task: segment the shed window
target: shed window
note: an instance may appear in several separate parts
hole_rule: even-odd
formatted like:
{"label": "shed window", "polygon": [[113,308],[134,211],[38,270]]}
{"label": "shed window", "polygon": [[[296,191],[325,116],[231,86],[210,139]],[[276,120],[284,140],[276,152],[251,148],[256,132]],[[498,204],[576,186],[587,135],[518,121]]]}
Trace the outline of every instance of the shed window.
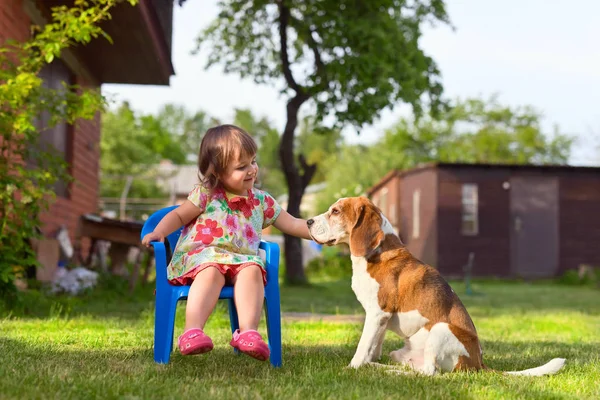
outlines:
{"label": "shed window", "polygon": [[462,235],[477,235],[479,231],[478,214],[478,186],[475,184],[462,184]]}
{"label": "shed window", "polygon": [[413,191],[412,214],[412,238],[416,239],[419,238],[420,234],[420,189]]}

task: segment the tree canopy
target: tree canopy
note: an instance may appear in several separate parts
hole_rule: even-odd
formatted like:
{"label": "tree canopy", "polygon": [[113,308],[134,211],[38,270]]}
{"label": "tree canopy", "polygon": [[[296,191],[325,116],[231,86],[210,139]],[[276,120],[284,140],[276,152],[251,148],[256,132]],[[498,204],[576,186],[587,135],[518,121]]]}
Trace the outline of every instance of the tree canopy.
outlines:
{"label": "tree canopy", "polygon": [[[289,194],[288,213],[299,217],[301,197],[317,170],[316,166],[307,161],[306,155],[295,151],[299,111],[303,103],[310,102],[315,109],[315,123],[337,128],[347,124],[359,127],[372,122],[385,109],[400,103],[409,103],[417,115],[422,111],[425,102],[431,110],[440,109],[442,90],[440,74],[434,60],[425,54],[419,45],[422,23],[449,22],[443,0],[415,0],[410,2],[395,0],[297,0],[226,0],[219,3],[219,15],[199,34],[198,43],[208,49],[208,66],[221,65],[226,73],[233,73],[253,79],[256,83],[283,84],[282,91],[287,99],[287,122],[280,140],[279,155]],[[306,281],[302,265],[302,253],[299,239],[285,235],[286,278],[289,283]]]}

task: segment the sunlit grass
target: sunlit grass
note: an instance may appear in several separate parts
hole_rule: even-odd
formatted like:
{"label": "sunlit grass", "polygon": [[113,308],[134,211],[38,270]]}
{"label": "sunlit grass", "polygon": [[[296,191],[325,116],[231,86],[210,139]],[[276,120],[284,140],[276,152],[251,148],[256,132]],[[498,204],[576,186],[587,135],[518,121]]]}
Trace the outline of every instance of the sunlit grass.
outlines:
{"label": "sunlit grass", "polygon": [[[516,370],[540,365],[555,357],[567,357],[567,366],[556,376],[535,378],[505,376],[492,373],[454,373],[431,378],[411,375],[393,376],[373,367],[354,370],[346,368],[355,350],[363,326],[357,322],[283,321],[284,365],[278,370],[244,356],[235,356],[228,344],[230,338],[228,317],[223,302],[212,316],[206,330],[216,343],[215,351],[202,356],[184,357],[174,350],[170,365],[156,365],[152,358],[153,322],[153,297],[151,288],[138,291],[135,296],[101,293],[95,293],[80,299],[52,303],[51,307],[40,307],[37,317],[13,316],[0,320],[0,398],[49,398],[72,399],[95,398],[178,398],[294,399],[343,398],[460,398],[510,399],[533,398],[599,398],[600,357],[600,292],[594,289],[543,284],[521,284],[497,282],[482,282],[475,285],[478,296],[465,296],[462,283],[452,283],[472,315],[481,338],[486,365],[497,370]],[[324,282],[309,288],[282,288],[282,306],[285,312],[308,311],[324,314],[361,314],[361,308],[351,292],[348,280]],[[384,348],[384,363],[390,363],[387,353],[401,346],[402,340],[388,332]],[[176,320],[176,335],[183,327],[183,304]]]}

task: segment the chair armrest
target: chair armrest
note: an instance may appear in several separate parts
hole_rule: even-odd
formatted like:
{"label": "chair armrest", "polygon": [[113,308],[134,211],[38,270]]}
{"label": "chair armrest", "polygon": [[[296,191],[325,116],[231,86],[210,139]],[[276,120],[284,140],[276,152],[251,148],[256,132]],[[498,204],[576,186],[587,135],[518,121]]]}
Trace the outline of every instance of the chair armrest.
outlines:
{"label": "chair armrest", "polygon": [[278,282],[279,276],[279,263],[280,251],[279,247],[276,243],[261,241],[259,247],[259,248],[264,250],[266,259],[265,268],[267,272],[267,285],[274,278],[274,282]]}
{"label": "chair armrest", "polygon": [[163,285],[169,285],[167,278],[167,257],[165,245],[163,242],[154,241],[150,243],[154,249],[154,253],[156,272],[156,284],[157,288]]}

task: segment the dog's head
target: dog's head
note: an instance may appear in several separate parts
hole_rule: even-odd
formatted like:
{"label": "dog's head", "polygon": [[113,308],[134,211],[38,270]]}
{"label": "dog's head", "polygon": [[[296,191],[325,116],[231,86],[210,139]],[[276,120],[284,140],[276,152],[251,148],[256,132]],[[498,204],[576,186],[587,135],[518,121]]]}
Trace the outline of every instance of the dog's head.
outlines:
{"label": "dog's head", "polygon": [[383,241],[385,234],[382,229],[383,218],[379,209],[368,199],[364,197],[342,198],[330,207],[328,211],[307,221],[311,237],[318,243],[328,245],[334,245],[340,243],[345,243],[349,245],[351,254],[358,257],[368,257]]}

